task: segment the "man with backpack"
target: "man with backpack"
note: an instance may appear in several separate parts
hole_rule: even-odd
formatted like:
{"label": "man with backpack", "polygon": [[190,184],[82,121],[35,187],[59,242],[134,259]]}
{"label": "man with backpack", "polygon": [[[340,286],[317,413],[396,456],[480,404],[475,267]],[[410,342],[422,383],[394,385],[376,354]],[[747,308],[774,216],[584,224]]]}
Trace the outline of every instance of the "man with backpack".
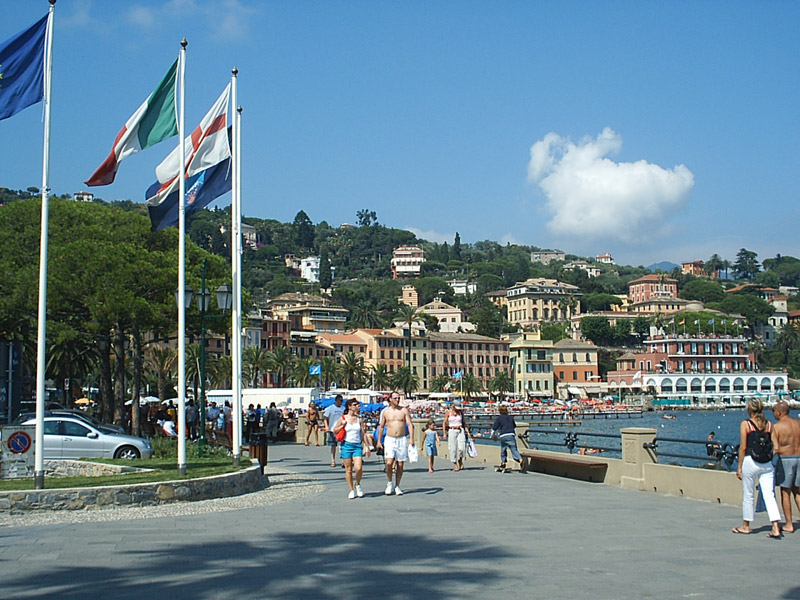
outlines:
{"label": "man with backpack", "polygon": [[776,467],[776,483],[781,489],[781,499],[785,523],[781,530],[788,533],[795,532],[792,517],[792,495],[800,511],[800,421],[789,417],[789,406],[784,400],[775,404],[773,408],[773,413],[777,420],[773,427],[773,440],[775,452],[779,457],[779,461]]}

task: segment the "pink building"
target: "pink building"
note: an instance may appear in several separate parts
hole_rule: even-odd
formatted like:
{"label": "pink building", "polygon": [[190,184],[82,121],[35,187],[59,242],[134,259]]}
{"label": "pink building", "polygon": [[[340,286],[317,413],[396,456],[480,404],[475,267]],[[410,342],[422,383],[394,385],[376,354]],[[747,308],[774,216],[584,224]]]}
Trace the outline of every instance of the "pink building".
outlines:
{"label": "pink building", "polygon": [[664,275],[652,274],[648,274],[629,282],[628,287],[628,296],[630,303],[635,303],[647,301],[654,298],[664,298],[666,297],[677,298],[678,294],[677,280],[668,277]]}

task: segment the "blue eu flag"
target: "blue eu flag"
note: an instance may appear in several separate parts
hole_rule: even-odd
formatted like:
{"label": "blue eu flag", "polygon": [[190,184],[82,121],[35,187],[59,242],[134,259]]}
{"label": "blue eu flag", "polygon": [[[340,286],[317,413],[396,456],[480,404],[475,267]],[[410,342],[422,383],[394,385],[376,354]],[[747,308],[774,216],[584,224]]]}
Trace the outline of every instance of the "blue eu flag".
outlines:
{"label": "blue eu flag", "polygon": [[0,43],[0,120],[8,118],[43,99],[44,91],[44,60],[45,42],[48,14],[29,28],[4,42]]}

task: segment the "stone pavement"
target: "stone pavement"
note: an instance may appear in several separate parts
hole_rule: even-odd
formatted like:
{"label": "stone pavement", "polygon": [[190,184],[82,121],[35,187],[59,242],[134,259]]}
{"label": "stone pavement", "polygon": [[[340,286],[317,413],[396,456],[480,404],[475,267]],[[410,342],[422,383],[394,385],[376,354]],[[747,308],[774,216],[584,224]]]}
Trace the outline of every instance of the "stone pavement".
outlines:
{"label": "stone pavement", "polygon": [[385,478],[374,456],[365,468],[365,499],[348,500],[342,469],[330,467],[328,449],[285,444],[270,447],[270,488],[247,497],[172,506],[59,515],[10,517],[0,523],[0,598],[103,598],[193,599],[231,598],[400,599],[501,598],[800,598],[800,579],[795,568],[800,551],[800,533],[769,541],[766,514],[758,514],[752,536],[734,535],[729,530],[741,522],[740,508],[534,474],[498,474],[490,467],[471,465],[464,471],[427,473],[424,457],[405,474],[402,497],[384,496]]}

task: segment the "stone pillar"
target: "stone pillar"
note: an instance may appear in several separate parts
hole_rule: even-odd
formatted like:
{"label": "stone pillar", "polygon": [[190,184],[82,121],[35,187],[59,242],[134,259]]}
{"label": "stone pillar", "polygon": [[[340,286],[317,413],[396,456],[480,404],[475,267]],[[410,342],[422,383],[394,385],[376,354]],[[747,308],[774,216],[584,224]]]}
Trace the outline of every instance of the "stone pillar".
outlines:
{"label": "stone pillar", "polygon": [[[305,444],[306,436],[308,432],[308,424],[307,417],[304,413],[303,415],[297,415],[297,425],[295,439],[296,443]],[[313,438],[312,441],[313,444]]]}
{"label": "stone pillar", "polygon": [[655,454],[652,450],[643,448],[644,443],[651,443],[655,440],[657,432],[654,428],[633,427],[621,429],[622,441],[622,452],[623,472],[620,482],[621,487],[641,490],[645,490],[645,483],[644,464],[655,464],[657,460]]}

